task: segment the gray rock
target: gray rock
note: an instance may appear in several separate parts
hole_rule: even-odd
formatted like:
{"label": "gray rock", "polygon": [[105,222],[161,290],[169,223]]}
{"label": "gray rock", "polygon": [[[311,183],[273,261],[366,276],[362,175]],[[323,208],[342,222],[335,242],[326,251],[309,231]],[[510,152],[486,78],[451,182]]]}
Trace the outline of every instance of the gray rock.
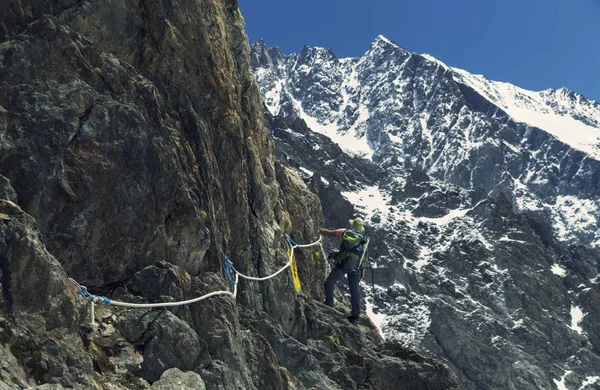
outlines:
{"label": "gray rock", "polygon": [[431,358],[392,344],[385,344],[370,322],[364,318],[358,326],[350,324],[343,313],[310,300],[301,300],[305,326],[298,326],[293,332],[294,338],[287,335],[266,319],[250,320],[249,325],[257,329],[270,344],[281,365],[292,374],[307,388],[369,388],[394,389],[401,383],[411,389],[459,389],[457,379],[444,364]]}
{"label": "gray rock", "polygon": [[159,302],[162,296],[169,296],[176,300],[184,300],[191,292],[191,283],[190,276],[181,268],[168,263],[160,263],[156,266],[149,266],[138,272],[133,276],[131,287],[133,291],[141,293],[152,302]]}
{"label": "gray rock", "polygon": [[[17,198],[16,191],[12,187],[10,184],[10,180],[5,177],[1,175],[0,176],[0,199],[5,199],[13,202],[14,203],[18,203]],[[1,110],[0,114],[2,114]]]}
{"label": "gray rock", "polygon": [[7,200],[0,200],[0,267],[2,271],[2,288],[6,313],[0,313],[0,336],[0,344],[6,345],[15,359],[27,369],[28,375],[40,382],[60,383],[65,386],[74,386],[86,381],[83,377],[93,375],[93,367],[91,357],[85,352],[79,333],[78,321],[82,319],[86,309],[77,298],[75,287],[67,281],[64,271],[57,260],[47,251],[41,239],[34,220],[13,203]]}
{"label": "gray rock", "polygon": [[109,358],[114,367],[116,372],[121,374],[125,374],[138,371],[141,369],[141,365],[144,360],[143,356],[137,351],[134,346],[130,345],[126,345],[119,351],[118,355]]}
{"label": "gray rock", "polygon": [[135,311],[121,317],[116,325],[126,339],[143,350],[143,361],[139,370],[139,375],[151,382],[158,380],[161,374],[169,368],[178,368],[189,371],[193,371],[209,364],[211,359],[205,343],[201,341],[196,333],[189,325],[165,309],[155,311]]}
{"label": "gray rock", "polygon": [[203,380],[204,380],[208,389],[225,390],[242,389],[257,390],[259,389],[252,385],[249,386],[242,381],[238,375],[226,364],[219,360],[213,360],[210,366],[200,371]]}
{"label": "gray rock", "polygon": [[45,384],[37,386],[36,386],[31,389],[42,390],[63,390],[64,388],[62,385],[58,384]]}
{"label": "gray rock", "polygon": [[206,390],[205,384],[200,375],[194,372],[183,372],[177,368],[171,368],[163,373],[159,380],[152,384],[151,389],[160,390],[180,389],[183,390]]}
{"label": "gray rock", "polygon": [[286,335],[267,321],[263,320],[256,324],[262,336],[268,340],[274,351],[281,365],[300,380],[307,388],[315,387],[319,388],[336,389],[342,389],[339,385],[326,375],[320,366],[319,362],[311,353],[309,348],[298,341]]}
{"label": "gray rock", "polygon": [[107,324],[109,325],[104,326],[100,331],[102,335],[106,337],[114,335],[115,331],[115,329],[113,325],[111,324]]}

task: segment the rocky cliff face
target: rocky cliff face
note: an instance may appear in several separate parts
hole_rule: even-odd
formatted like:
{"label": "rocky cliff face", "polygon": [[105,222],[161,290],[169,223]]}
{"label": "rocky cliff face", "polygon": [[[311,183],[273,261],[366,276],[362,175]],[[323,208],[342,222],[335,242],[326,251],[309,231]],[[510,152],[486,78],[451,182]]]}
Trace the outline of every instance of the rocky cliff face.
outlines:
{"label": "rocky cliff face", "polygon": [[95,293],[131,303],[183,300],[228,287],[221,266],[225,254],[241,272],[256,276],[268,275],[286,263],[284,229],[298,242],[312,242],[323,217],[318,198],[287,168],[274,161],[274,143],[264,125],[262,101],[250,65],[250,50],[236,1],[75,1],[21,0],[0,9],[0,387],[17,388],[48,384],[39,388],[170,388],[176,382],[191,388],[223,389],[388,388],[457,389],[456,378],[443,363],[381,339],[368,320],[356,327],[347,324],[344,314],[320,304],[327,267],[321,249],[296,251],[303,291],[297,295],[288,272],[265,283],[240,281],[238,298],[219,297],[169,310],[97,308],[100,329],[86,328],[90,310],[67,277],[72,277]]}
{"label": "rocky cliff face", "polygon": [[410,53],[381,36],[361,58],[338,59],[329,49],[304,47],[300,54],[286,55],[260,41],[252,47],[251,61],[265,100],[267,123],[275,139],[278,159],[298,173],[322,202],[327,226],[345,226],[349,217],[359,214],[369,223],[375,287],[363,285],[367,297],[365,309],[387,338],[442,357],[461,379],[463,389],[590,389],[599,387],[600,348],[597,328],[599,287],[598,214],[598,138],[600,134],[600,105],[566,89],[532,92],[452,68],[430,56]]}

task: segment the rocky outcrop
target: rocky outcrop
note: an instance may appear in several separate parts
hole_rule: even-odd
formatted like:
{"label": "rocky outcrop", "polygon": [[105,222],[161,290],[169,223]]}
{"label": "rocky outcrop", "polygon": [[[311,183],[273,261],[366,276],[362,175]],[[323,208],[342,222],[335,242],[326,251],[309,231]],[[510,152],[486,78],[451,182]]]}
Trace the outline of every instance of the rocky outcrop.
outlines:
{"label": "rocky outcrop", "polygon": [[191,326],[168,311],[164,310],[158,311],[151,311],[137,310],[125,316],[120,320],[119,327],[125,339],[134,345],[143,345],[143,361],[136,373],[150,382],[156,381],[165,370],[176,367],[186,371],[193,371],[207,364],[210,360],[205,343],[202,342]]}
{"label": "rocky outcrop", "polygon": [[179,369],[173,368],[164,372],[159,381],[157,381],[152,385],[151,389],[156,390],[168,390],[176,388],[183,390],[206,390],[205,384],[200,376],[193,372],[183,372]]}
{"label": "rocky outcrop", "polygon": [[[0,9],[0,281],[0,387],[145,389],[179,387],[217,389],[303,389],[319,384],[335,387],[393,388],[399,383],[414,383],[415,388],[454,388],[456,383],[448,368],[428,357],[417,363],[384,351],[380,345],[364,346],[370,358],[322,342],[334,329],[308,334],[309,324],[335,317],[335,339],[353,339],[354,348],[369,341],[346,323],[343,313],[331,314],[320,302],[327,265],[320,247],[295,251],[303,292],[297,294],[288,271],[267,282],[239,281],[237,299],[227,296],[214,297],[185,307],[149,310],[96,306],[97,326],[89,326],[89,309],[68,276],[87,286],[91,292],[117,300],[138,303],[176,301],[230,288],[221,268],[225,254],[239,271],[254,276],[269,275],[287,263],[285,232],[300,244],[315,241],[323,219],[320,203],[295,174],[275,161],[273,140],[264,125],[262,101],[250,67],[250,51],[236,0],[137,1],[133,2],[18,0]],[[398,375],[372,373],[384,365],[398,369]],[[364,323],[360,329],[374,337],[372,325]]]}
{"label": "rocky outcrop", "polygon": [[8,200],[0,200],[0,269],[1,275],[0,318],[0,355],[2,359],[0,383],[5,387],[14,387],[23,388],[38,382],[60,383],[72,387],[82,383],[94,383],[94,374],[91,356],[86,353],[82,339],[79,334],[79,323],[85,315],[84,306],[77,299],[77,288],[69,282],[59,262],[47,251],[33,218],[24,212],[19,206]]}

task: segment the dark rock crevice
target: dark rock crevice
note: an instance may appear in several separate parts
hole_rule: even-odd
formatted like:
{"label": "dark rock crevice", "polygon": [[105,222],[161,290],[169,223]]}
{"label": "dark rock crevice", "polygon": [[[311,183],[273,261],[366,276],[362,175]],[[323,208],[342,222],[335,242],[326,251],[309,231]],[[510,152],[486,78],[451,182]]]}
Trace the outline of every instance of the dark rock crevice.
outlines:
{"label": "dark rock crevice", "polygon": [[79,122],[79,125],[76,131],[71,135],[69,137],[66,143],[67,146],[74,142],[76,140],[78,136],[81,132],[88,119],[90,118],[94,105],[92,104],[87,108],[82,116],[78,118]]}
{"label": "dark rock crevice", "polygon": [[146,62],[145,53],[146,52],[149,38],[155,52],[159,50],[160,46],[159,42],[151,31],[149,24],[149,19],[152,14],[148,7],[148,0],[139,0],[138,5],[140,8],[140,18],[142,21],[142,25],[138,33],[139,35],[135,41],[137,45],[136,56],[132,62],[135,66],[136,69],[140,69],[142,73]]}
{"label": "dark rock crevice", "polygon": [[5,255],[0,255],[0,283],[2,287],[2,291],[4,300],[4,305],[8,314],[11,314],[13,310],[13,298],[11,294],[11,277],[8,260]]}
{"label": "dark rock crevice", "polygon": [[81,4],[85,2],[91,3],[93,1],[91,0],[77,0],[77,1],[70,5],[67,5],[62,8],[59,10],[53,13],[53,16],[58,16],[66,11],[70,10]]}

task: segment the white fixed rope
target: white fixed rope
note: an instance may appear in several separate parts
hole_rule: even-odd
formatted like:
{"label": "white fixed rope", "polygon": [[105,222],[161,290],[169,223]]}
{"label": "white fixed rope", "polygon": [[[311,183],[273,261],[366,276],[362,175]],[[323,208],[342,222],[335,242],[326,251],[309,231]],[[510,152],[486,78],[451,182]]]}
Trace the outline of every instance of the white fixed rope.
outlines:
{"label": "white fixed rope", "polygon": [[310,247],[318,244],[322,241],[320,236],[319,239],[311,244],[307,244],[301,245],[297,244],[291,245],[291,252],[289,257],[289,261],[280,269],[274,273],[268,276],[262,277],[254,277],[243,274],[238,271],[232,267],[236,274],[245,279],[256,281],[264,281],[272,278],[276,276],[282,272],[287,268],[291,266],[293,257],[293,253],[295,248],[301,248]]}
{"label": "white fixed rope", "polygon": [[[73,279],[69,278],[79,289],[79,293],[91,302],[90,313],[92,326],[96,326],[95,319],[95,303],[102,303],[108,305],[135,308],[147,308],[170,307],[186,305],[201,301],[214,296],[223,295],[227,295],[236,298],[238,282],[240,277],[246,279],[254,281],[263,281],[268,280],[280,274],[292,264],[294,249],[310,247],[321,243],[321,237],[316,241],[310,244],[306,244],[300,245],[295,243],[290,237],[286,235],[290,249],[289,261],[280,269],[268,276],[262,277],[252,277],[241,273],[234,268],[230,260],[225,255],[225,267],[228,278],[234,286],[233,292],[226,290],[212,292],[196,298],[182,301],[154,303],[143,303],[143,304],[123,302],[112,300],[105,297],[93,295],[88,292],[86,287],[81,285]],[[231,280],[230,276],[230,272],[235,272],[235,280]]]}

